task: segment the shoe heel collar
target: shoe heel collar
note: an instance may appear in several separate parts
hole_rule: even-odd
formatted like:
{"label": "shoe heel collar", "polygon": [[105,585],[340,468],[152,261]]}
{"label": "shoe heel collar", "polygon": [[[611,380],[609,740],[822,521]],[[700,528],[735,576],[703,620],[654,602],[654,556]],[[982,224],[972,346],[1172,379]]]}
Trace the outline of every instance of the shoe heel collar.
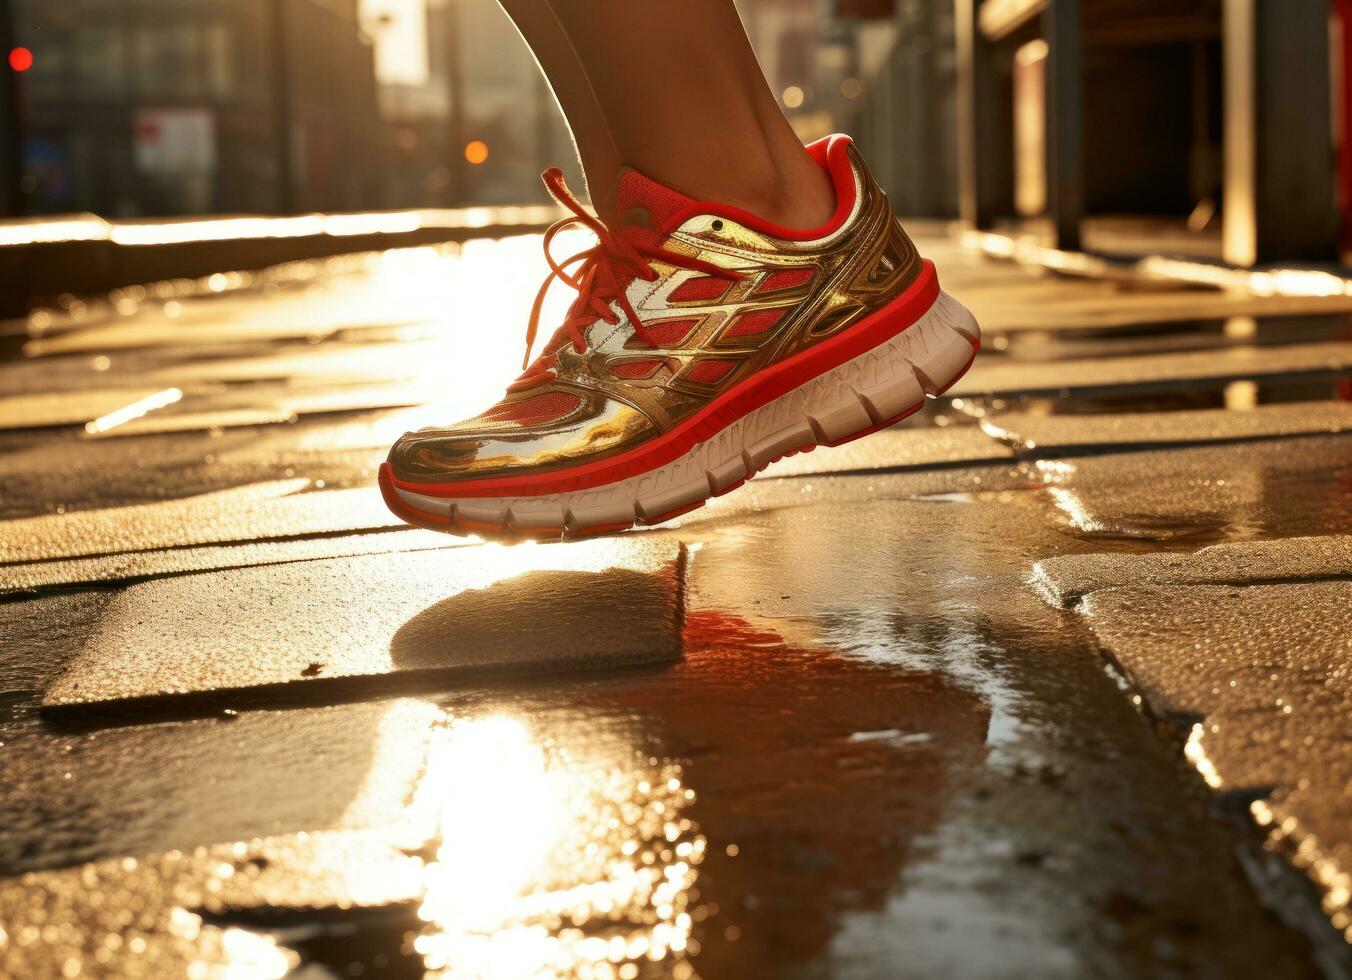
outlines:
{"label": "shoe heel collar", "polygon": [[670,233],[692,217],[710,215],[727,218],[761,234],[790,241],[810,241],[826,237],[837,231],[849,218],[855,208],[857,189],[855,169],[849,151],[853,139],[846,134],[832,134],[810,143],[805,148],[814,161],[826,171],[832,182],[836,199],[835,212],[825,223],[817,227],[804,229],[791,228],[771,222],[744,210],[720,203],[693,201],[666,218],[660,230],[664,233]]}

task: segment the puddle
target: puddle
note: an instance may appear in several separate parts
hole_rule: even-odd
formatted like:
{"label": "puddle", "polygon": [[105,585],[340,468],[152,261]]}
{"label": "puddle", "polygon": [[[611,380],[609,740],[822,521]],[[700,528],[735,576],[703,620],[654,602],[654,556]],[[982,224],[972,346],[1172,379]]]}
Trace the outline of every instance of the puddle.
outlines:
{"label": "puddle", "polygon": [[1183,542],[1196,545],[1227,540],[1241,540],[1255,536],[1259,530],[1258,526],[1219,521],[1202,521],[1181,519],[1177,521],[1163,521],[1151,515],[1114,515],[1110,523],[1101,523],[1096,520],[1086,524],[1082,519],[1073,518],[1069,520],[1070,530],[1081,539],[1108,541]]}
{"label": "puddle", "polygon": [[1238,317],[1135,324],[1121,328],[1105,329],[1098,327],[1064,328],[1042,331],[995,332],[983,351],[983,358],[1021,363],[1052,362],[1090,357],[1109,358],[1155,353],[1214,350],[1245,345],[1268,347],[1296,343],[1352,341],[1352,317],[1345,313],[1328,316]]}

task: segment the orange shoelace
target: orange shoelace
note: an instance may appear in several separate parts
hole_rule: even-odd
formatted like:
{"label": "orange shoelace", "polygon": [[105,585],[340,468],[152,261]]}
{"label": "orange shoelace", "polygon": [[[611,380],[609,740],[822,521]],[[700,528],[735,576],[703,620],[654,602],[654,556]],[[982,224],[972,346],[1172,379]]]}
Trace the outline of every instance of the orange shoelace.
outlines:
{"label": "orange shoelace", "polygon": [[[744,274],[642,241],[653,232],[638,226],[626,226],[615,233],[582,206],[568,188],[560,169],[548,168],[541,176],[552,197],[573,214],[553,224],[545,233],[543,242],[546,259],[551,269],[538,293],[528,321],[523,373],[508,389],[509,393],[533,387],[555,378],[554,353],[569,339],[579,354],[588,348],[585,328],[599,320],[614,324],[620,322],[612,303],[624,313],[638,338],[650,347],[657,347],[626,296],[627,285],[635,279],[652,281],[659,277],[649,264],[654,261],[731,280],[742,279]],[[555,279],[562,281],[578,292],[560,329],[539,357],[532,364],[531,353],[537,336],[540,315],[547,292]],[[558,263],[549,250],[555,234],[577,223],[596,234],[597,244]]]}

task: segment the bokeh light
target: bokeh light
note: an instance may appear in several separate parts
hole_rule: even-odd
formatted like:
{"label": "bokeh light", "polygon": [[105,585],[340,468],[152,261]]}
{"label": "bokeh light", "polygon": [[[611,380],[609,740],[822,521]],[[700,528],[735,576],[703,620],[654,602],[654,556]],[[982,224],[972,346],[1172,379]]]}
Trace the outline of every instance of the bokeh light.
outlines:
{"label": "bokeh light", "polygon": [[489,156],[489,149],[486,143],[478,139],[470,141],[466,146],[464,153],[466,159],[470,164],[477,165],[485,163]]}

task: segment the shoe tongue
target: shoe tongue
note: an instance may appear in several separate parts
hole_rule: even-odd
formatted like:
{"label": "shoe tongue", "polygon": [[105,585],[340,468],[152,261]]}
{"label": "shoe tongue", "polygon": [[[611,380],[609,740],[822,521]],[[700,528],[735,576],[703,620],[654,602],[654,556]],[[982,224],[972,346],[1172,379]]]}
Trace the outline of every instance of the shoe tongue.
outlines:
{"label": "shoe tongue", "polygon": [[[669,188],[636,171],[629,170],[620,177],[617,187],[616,208],[628,223],[647,224],[659,231],[666,231],[669,222],[681,212],[696,203],[694,199]],[[644,210],[651,219],[651,223],[638,220],[630,212],[637,209]]]}

